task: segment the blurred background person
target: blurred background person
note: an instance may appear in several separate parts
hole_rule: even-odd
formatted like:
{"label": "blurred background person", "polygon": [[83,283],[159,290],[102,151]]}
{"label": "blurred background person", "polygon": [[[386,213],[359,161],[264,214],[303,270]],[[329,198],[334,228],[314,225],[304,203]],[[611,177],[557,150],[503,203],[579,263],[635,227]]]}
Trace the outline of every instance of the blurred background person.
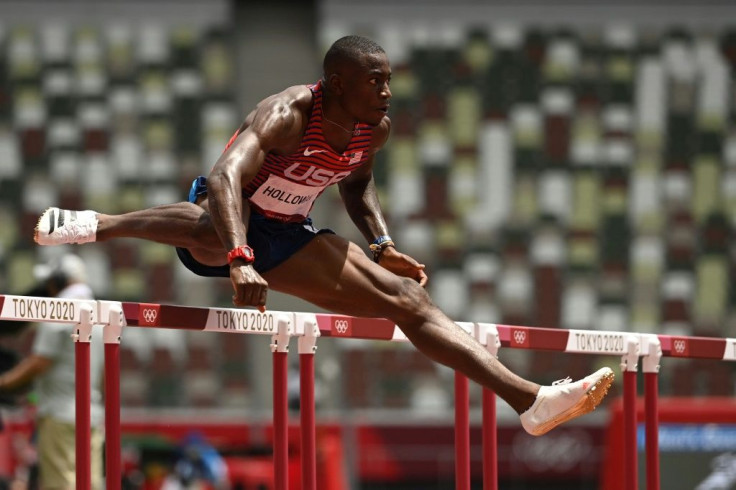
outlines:
{"label": "blurred background person", "polygon": [[217,449],[209,443],[205,437],[198,432],[194,431],[186,435],[181,442],[177,452],[177,458],[172,471],[165,479],[161,486],[161,490],[196,490],[206,488],[210,488],[214,490],[226,490],[230,488],[227,465]]}
{"label": "blurred background person", "polygon": [[[30,355],[20,361],[10,369],[0,374],[0,394],[11,393],[24,387],[33,381],[37,404],[37,415],[36,428],[39,478],[38,488],[45,490],[63,490],[75,488],[75,376],[74,342],[71,338],[73,325],[56,323],[42,323],[37,326]],[[87,274],[85,265],[81,258],[72,254],[66,254],[34,267],[34,276],[43,286],[49,297],[73,299],[95,299],[92,290],[87,283]],[[103,436],[100,428],[103,420],[101,380],[103,359],[101,328],[97,326],[93,329],[90,359],[91,378],[92,470],[92,488],[102,488],[102,452]]]}

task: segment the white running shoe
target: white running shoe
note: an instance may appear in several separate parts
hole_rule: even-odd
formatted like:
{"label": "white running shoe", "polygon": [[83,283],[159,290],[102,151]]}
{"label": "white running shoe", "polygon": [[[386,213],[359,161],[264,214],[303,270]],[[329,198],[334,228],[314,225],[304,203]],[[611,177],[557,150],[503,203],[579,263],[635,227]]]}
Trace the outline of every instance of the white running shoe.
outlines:
{"label": "white running shoe", "polygon": [[556,382],[549,386],[542,386],[533,405],[520,416],[523,428],[530,434],[538,436],[544,434],[559,425],[569,420],[592,411],[598,406],[606,394],[614,379],[614,373],[610,368],[606,367],[574,383],[568,378]]}
{"label": "white running shoe", "polygon": [[91,210],[79,211],[64,210],[54,207],[46,209],[39,219],[34,231],[34,241],[40,245],[81,244],[95,241],[98,222],[96,212]]}

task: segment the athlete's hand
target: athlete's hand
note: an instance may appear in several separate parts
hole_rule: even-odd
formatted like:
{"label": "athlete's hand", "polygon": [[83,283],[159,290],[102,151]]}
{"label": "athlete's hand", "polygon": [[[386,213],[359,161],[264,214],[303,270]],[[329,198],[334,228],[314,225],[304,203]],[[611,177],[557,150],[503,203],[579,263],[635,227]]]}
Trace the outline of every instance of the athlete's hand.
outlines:
{"label": "athlete's hand", "polygon": [[424,287],[428,281],[428,277],[424,270],[426,265],[420,264],[410,256],[399,252],[393,247],[387,247],[382,251],[378,262],[381,266],[397,275],[411,278],[417,281],[420,286]]}
{"label": "athlete's hand", "polygon": [[234,291],[233,302],[236,306],[256,306],[260,312],[265,312],[268,287],[268,283],[255,270],[251,264],[246,264],[244,261],[236,259],[232,263],[230,267],[230,276]]}

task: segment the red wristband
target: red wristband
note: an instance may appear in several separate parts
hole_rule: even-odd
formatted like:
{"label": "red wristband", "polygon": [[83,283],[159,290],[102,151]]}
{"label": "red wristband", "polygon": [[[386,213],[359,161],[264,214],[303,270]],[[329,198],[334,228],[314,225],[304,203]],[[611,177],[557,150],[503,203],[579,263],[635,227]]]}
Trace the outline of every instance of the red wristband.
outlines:
{"label": "red wristband", "polygon": [[248,245],[242,245],[244,246],[237,247],[228,252],[227,257],[228,264],[231,264],[235,259],[240,258],[244,260],[247,264],[253,263],[255,259],[253,250]]}

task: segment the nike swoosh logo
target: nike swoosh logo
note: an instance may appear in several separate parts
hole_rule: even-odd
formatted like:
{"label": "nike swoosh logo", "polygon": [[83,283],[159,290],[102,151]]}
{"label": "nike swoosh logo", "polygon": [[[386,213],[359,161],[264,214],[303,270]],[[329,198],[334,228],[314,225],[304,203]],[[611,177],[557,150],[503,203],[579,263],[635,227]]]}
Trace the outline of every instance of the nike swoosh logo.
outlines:
{"label": "nike swoosh logo", "polygon": [[308,146],[304,151],[304,156],[310,156],[317,153],[322,153],[326,151],[324,150],[316,150],[310,151]]}

